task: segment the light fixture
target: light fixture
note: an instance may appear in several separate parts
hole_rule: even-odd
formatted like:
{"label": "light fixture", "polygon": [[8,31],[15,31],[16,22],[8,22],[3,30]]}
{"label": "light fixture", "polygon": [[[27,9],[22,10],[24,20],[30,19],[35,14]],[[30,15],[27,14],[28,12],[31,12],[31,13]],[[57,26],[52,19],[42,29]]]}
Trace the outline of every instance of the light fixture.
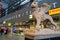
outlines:
{"label": "light fixture", "polygon": [[26,11],[26,15],[28,15],[28,11]]}
{"label": "light fixture", "polygon": [[17,16],[20,17],[20,14]]}
{"label": "light fixture", "polygon": [[5,22],[7,21],[3,21],[3,24],[7,23]]}

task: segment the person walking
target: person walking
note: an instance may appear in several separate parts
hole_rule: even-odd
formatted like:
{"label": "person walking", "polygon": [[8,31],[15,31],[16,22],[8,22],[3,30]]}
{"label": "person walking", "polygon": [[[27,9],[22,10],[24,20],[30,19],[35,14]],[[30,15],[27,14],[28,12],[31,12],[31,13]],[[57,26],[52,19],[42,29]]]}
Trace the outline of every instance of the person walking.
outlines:
{"label": "person walking", "polygon": [[8,34],[8,28],[6,26],[6,34]]}
{"label": "person walking", "polygon": [[0,28],[0,36],[1,34],[1,26]]}
{"label": "person walking", "polygon": [[4,28],[4,34],[6,34],[6,32],[7,28],[5,26]]}
{"label": "person walking", "polygon": [[1,31],[1,36],[4,32],[4,30],[2,26]]}

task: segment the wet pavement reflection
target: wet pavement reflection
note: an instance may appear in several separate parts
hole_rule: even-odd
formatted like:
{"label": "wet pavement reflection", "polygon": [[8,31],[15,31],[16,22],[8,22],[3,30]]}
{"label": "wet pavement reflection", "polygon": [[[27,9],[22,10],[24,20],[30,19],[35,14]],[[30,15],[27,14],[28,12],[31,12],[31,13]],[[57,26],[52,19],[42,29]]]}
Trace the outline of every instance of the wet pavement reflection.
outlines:
{"label": "wet pavement reflection", "polygon": [[11,35],[12,34],[8,35],[2,35],[0,36],[0,40],[24,40],[24,35],[19,34],[15,34]]}

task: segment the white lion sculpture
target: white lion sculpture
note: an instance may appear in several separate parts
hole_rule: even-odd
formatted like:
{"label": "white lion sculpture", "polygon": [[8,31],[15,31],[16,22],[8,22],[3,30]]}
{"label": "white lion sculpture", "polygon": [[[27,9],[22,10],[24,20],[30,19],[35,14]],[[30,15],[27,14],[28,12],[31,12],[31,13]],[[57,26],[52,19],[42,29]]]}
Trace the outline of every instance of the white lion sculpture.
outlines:
{"label": "white lion sculpture", "polygon": [[46,20],[47,19],[54,25],[57,27],[57,24],[53,21],[52,17],[45,13],[49,11],[47,10],[49,10],[51,6],[46,3],[43,3],[39,9],[38,4],[37,2],[32,2],[31,6],[32,10],[32,14],[35,18],[37,22],[35,27],[39,29],[41,27],[39,27],[42,21]]}

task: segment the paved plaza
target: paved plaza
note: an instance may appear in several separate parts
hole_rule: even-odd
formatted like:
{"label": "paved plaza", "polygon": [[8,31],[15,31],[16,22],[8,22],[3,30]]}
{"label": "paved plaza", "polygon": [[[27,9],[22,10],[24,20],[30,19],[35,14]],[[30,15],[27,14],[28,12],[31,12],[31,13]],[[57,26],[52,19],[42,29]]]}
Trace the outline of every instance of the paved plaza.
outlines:
{"label": "paved plaza", "polygon": [[4,35],[0,36],[0,40],[24,40],[24,38],[25,40],[24,35],[18,34],[14,34],[12,35]]}

